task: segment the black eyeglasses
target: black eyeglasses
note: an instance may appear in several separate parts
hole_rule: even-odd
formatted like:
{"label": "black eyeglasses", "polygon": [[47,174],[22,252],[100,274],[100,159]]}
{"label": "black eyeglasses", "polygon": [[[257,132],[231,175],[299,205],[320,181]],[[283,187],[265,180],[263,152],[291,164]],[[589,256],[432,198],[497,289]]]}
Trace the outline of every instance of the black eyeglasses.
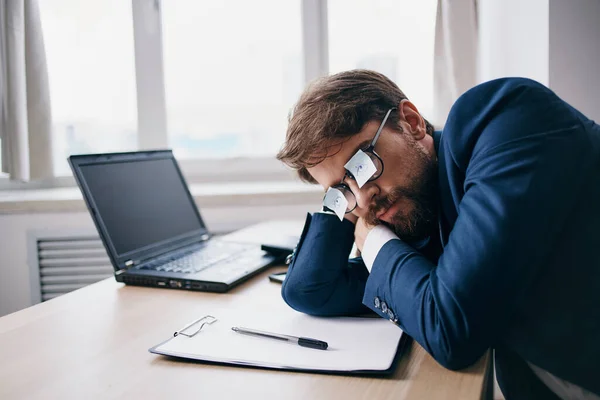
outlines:
{"label": "black eyeglasses", "polygon": [[[368,168],[366,160],[358,160],[360,161],[355,163],[351,166],[345,165],[345,174],[340,183],[331,187],[331,189],[336,189],[340,191],[348,202],[345,213],[350,213],[356,208],[357,204],[356,198],[349,186],[343,181],[347,178],[357,181],[356,177],[366,168]],[[356,157],[361,157],[360,152],[361,151],[368,157],[375,167],[375,169],[371,176],[365,182],[371,182],[377,179],[382,175],[384,168],[384,164],[382,159],[375,151],[375,146],[389,116],[395,108],[391,108],[386,114],[381,123],[373,139],[367,148],[359,150],[351,159],[352,160]],[[332,209],[324,204],[324,208],[330,210]]]}

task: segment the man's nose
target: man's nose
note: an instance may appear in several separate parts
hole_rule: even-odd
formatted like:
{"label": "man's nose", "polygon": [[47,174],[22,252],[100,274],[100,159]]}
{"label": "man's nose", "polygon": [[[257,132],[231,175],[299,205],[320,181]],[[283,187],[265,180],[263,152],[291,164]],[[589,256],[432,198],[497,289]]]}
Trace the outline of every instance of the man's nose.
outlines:
{"label": "man's nose", "polygon": [[355,215],[359,217],[364,217],[367,213],[369,211],[369,207],[373,202],[376,196],[379,192],[378,186],[373,182],[368,182],[363,185],[362,188],[359,188],[355,180],[348,180],[348,185],[352,191],[355,197],[357,202],[357,206],[354,211]]}

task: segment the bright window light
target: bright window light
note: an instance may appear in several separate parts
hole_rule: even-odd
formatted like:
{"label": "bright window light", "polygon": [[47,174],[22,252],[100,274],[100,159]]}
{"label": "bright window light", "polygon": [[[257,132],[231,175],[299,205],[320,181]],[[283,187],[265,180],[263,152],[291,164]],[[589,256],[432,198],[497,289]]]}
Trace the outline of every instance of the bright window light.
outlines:
{"label": "bright window light", "polygon": [[71,175],[66,159],[71,154],[135,150],[137,144],[137,119],[132,16],[131,1],[117,0],[87,1],[75,0],[41,0],[39,3],[48,65],[53,121],[55,175]]}
{"label": "bright window light", "polygon": [[436,0],[372,0],[368,1],[358,0],[328,0],[329,51],[329,68],[331,73],[357,68],[373,69],[391,78],[416,106],[425,117],[432,116],[433,100],[433,79],[434,39],[436,8]]}
{"label": "bright window light", "polygon": [[256,157],[272,156],[278,151],[284,139],[289,111],[303,88],[303,62],[301,48],[301,12],[300,1],[262,0],[228,0],[214,1],[180,0],[162,2],[165,78],[169,143],[178,158],[227,158],[243,156]]}

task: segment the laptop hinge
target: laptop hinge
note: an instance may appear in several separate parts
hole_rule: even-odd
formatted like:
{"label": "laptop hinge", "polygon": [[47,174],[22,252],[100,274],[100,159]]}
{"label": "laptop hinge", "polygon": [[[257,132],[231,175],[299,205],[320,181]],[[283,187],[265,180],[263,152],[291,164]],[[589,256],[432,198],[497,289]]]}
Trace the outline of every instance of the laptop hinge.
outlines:
{"label": "laptop hinge", "polygon": [[127,260],[124,264],[124,268],[119,270],[115,272],[115,275],[119,275],[128,270],[135,265],[134,261],[132,260]]}

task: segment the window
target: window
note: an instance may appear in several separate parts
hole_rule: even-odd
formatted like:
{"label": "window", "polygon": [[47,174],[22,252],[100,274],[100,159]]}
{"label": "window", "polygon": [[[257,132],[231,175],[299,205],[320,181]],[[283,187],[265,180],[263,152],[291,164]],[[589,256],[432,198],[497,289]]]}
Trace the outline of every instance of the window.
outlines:
{"label": "window", "polygon": [[351,0],[328,0],[329,50],[329,71],[333,73],[355,68],[372,69],[382,73],[394,81],[425,117],[433,113],[433,71],[436,0],[373,0],[369,1]]}
{"label": "window", "polygon": [[436,0],[386,0],[224,0],[211,2],[194,0],[39,0],[47,56],[52,106],[55,167],[57,175],[71,175],[65,159],[71,154],[171,147],[190,180],[231,181],[288,179],[291,174],[273,157],[283,142],[289,113],[308,80],[320,75],[355,68],[368,68],[380,71],[395,81],[427,118],[432,109],[433,52]]}
{"label": "window", "polygon": [[53,121],[53,139],[55,175],[71,175],[66,159],[71,154],[134,150],[137,146],[137,119],[132,14],[132,1],[115,0],[89,1],[73,0],[41,0],[39,4],[47,58]]}
{"label": "window", "polygon": [[303,62],[301,48],[301,1],[261,0],[225,0],[210,2],[191,0],[179,0],[162,2],[166,100],[169,144],[179,159],[198,158],[264,157],[274,155],[280,147],[285,135],[288,113],[303,88]]}

